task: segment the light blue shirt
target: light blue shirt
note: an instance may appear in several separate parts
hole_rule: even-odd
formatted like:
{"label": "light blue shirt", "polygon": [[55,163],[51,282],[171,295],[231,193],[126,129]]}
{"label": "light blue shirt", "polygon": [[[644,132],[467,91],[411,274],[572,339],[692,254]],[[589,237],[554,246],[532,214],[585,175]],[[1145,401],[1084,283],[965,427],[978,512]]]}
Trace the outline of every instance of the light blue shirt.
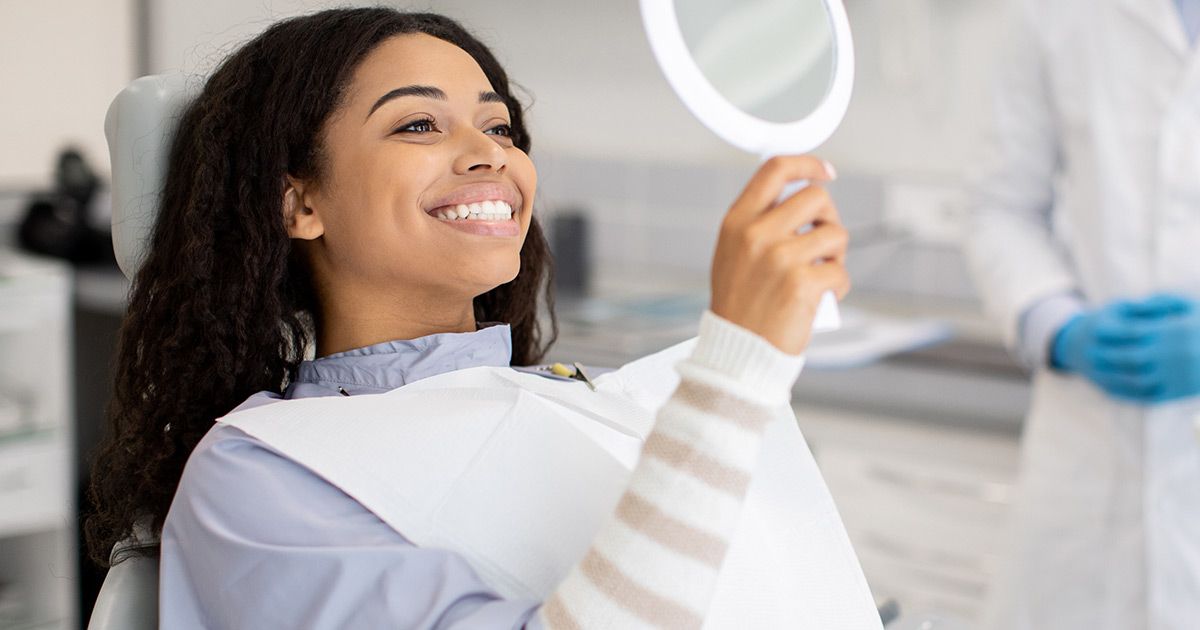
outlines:
{"label": "light blue shirt", "polygon": [[1086,304],[1082,296],[1073,292],[1050,295],[1037,302],[1026,310],[1020,319],[1020,328],[1017,343],[1017,355],[1029,368],[1042,368],[1051,366],[1050,347],[1060,329],[1076,315],[1083,313],[1086,309]]}
{"label": "light blue shirt", "polygon": [[[480,579],[462,556],[446,550],[418,548],[346,494],[259,440],[229,426],[215,426],[200,442],[189,459],[163,529],[160,574],[160,621],[163,628],[389,628],[492,629],[541,628],[535,617],[540,601],[503,599]],[[370,346],[303,363],[285,398],[328,396],[381,392],[443,372],[477,366],[508,366],[512,352],[509,326],[494,325],[472,333],[448,333]],[[271,404],[281,397],[265,392],[252,396],[241,407]]]}
{"label": "light blue shirt", "polygon": [[1174,0],[1180,15],[1182,25],[1190,43],[1195,45],[1198,33],[1200,33],[1200,0]]}

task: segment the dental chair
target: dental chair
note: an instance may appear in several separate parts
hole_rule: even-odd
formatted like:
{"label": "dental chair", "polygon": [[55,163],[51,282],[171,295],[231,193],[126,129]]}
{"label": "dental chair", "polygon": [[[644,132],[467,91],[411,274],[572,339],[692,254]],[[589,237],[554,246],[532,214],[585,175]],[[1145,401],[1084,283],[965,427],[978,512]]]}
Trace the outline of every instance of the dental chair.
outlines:
{"label": "dental chair", "polygon": [[[114,253],[122,271],[131,281],[145,256],[154,225],[172,137],[182,109],[201,88],[199,79],[190,79],[181,74],[147,76],[137,79],[116,96],[105,117],[105,134],[109,146],[112,168],[112,233]],[[132,557],[110,568],[97,598],[88,625],[89,630],[150,630],[158,628],[158,583],[159,563],[156,558]],[[122,552],[139,543],[127,539],[115,546],[110,557],[114,559]],[[134,537],[139,541],[158,541],[144,533]]]}
{"label": "dental chair", "polygon": [[[88,625],[88,630],[150,630],[158,628],[158,580],[159,562],[157,558],[141,557],[132,557],[112,567],[108,572],[94,606]],[[114,559],[120,553],[134,545],[130,540],[115,545],[110,559]]]}

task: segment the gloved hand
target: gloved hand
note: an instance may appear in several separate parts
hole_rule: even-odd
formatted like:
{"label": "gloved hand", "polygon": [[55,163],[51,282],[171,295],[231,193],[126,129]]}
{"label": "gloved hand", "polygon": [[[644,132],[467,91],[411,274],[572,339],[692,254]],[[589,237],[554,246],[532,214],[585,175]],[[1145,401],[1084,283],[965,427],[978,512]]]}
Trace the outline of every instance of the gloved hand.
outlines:
{"label": "gloved hand", "polygon": [[1145,404],[1161,403],[1200,394],[1200,302],[1180,296],[1161,294],[1144,300],[1115,302],[1095,311],[1076,316],[1057,333],[1051,349],[1052,364],[1057,368],[1085,376],[1114,398]]}

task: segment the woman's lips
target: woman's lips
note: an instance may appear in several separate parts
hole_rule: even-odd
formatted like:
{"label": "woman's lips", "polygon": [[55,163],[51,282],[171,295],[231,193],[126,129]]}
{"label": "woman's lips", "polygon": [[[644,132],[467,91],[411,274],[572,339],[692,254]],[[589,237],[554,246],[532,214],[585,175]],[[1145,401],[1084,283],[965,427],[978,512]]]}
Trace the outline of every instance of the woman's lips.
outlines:
{"label": "woman's lips", "polygon": [[479,202],[445,207],[437,210],[435,220],[461,231],[473,234],[487,236],[513,237],[519,235],[520,227],[512,208],[504,200],[486,200]]}
{"label": "woman's lips", "polygon": [[435,201],[426,211],[435,220],[457,230],[476,235],[509,237],[520,236],[519,214],[523,209],[521,204],[522,198],[511,184],[500,182],[479,182],[462,186]]}

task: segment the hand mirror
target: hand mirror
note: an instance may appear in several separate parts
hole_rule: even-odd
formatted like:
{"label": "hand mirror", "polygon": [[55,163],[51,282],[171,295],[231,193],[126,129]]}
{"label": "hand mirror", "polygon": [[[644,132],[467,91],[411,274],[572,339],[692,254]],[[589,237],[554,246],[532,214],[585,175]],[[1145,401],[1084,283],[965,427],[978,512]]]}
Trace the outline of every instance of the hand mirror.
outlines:
{"label": "hand mirror", "polygon": [[[640,0],[643,21],[652,50],[670,85],[693,115],[717,135],[733,145],[767,159],[773,155],[809,153],[828,139],[840,124],[849,103],[854,74],[854,55],[848,20],[841,0]],[[832,330],[841,326],[835,295],[826,293],[814,320],[814,331]],[[807,182],[795,182],[783,191],[786,198],[804,186]]]}

